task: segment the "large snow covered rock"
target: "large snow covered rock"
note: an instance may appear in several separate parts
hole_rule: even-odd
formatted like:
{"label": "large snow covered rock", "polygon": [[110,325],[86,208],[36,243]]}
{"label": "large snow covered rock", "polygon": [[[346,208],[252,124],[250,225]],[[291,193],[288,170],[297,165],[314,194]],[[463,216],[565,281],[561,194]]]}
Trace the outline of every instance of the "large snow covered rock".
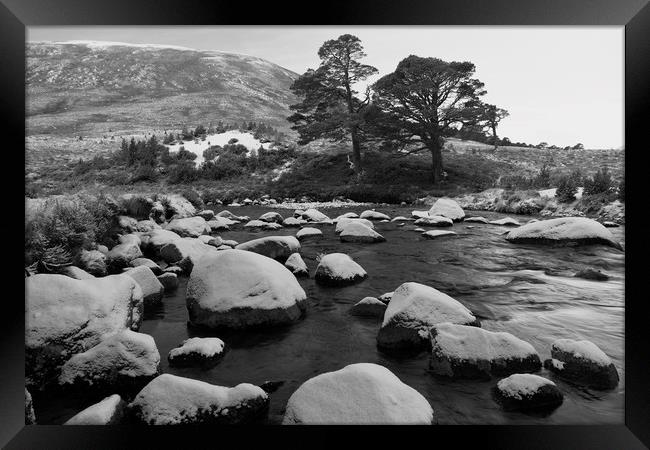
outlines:
{"label": "large snow covered rock", "polygon": [[335,229],[335,233],[340,234],[346,226],[351,223],[361,223],[369,228],[374,230],[374,224],[370,220],[357,218],[349,218],[345,217],[338,220]]}
{"label": "large snow covered rock", "polygon": [[166,230],[174,232],[182,237],[191,237],[195,238],[201,235],[210,233],[211,229],[204,218],[199,216],[184,218],[177,218],[172,220],[164,227]]}
{"label": "large snow covered rock", "polygon": [[383,242],[387,240],[383,236],[364,224],[355,220],[347,223],[343,228],[339,236],[341,242],[371,243]]}
{"label": "large snow covered rock", "polygon": [[260,325],[274,325],[295,321],[300,317],[304,308],[305,293],[293,274],[279,262],[257,253],[235,249],[216,253],[200,260],[195,266],[188,282],[186,297],[190,322],[196,325],[211,327],[245,328]]}
{"label": "large snow covered rock", "polygon": [[328,223],[333,223],[331,218],[317,210],[312,208],[303,211],[301,217],[309,222]]}
{"label": "large snow covered rock", "polygon": [[362,219],[371,220],[390,220],[390,217],[388,215],[372,210],[367,210],[363,212],[362,212],[360,216],[358,216]]}
{"label": "large snow covered rock", "polygon": [[444,322],[478,326],[479,322],[469,309],[453,298],[431,287],[416,282],[408,282],[402,284],[394,291],[385,313],[382,325],[377,337],[378,345],[385,348],[419,348],[429,346],[429,330],[432,326]]}
{"label": "large snow covered rock", "polygon": [[292,253],[287,259],[284,264],[296,277],[309,277],[309,271],[305,263],[299,253]]}
{"label": "large snow covered rock", "polygon": [[115,391],[136,391],[143,386],[158,374],[160,356],[153,338],[149,335],[128,330],[124,330],[103,340],[97,345],[84,352],[72,356],[62,367],[58,381],[59,385],[80,388],[107,389]]}
{"label": "large snow covered rock", "polygon": [[177,289],[179,284],[178,277],[176,273],[166,272],[157,277],[157,278],[163,287],[165,292],[171,292]]}
{"label": "large snow covered rock", "polygon": [[110,270],[116,272],[128,266],[131,261],[135,259],[143,256],[141,251],[139,245],[134,242],[128,242],[119,244],[112,248],[106,256],[107,264]]}
{"label": "large snow covered rock", "polygon": [[358,316],[383,317],[386,309],[386,304],[376,298],[372,297],[365,297],[351,308],[351,314]]}
{"label": "large snow covered rock", "polygon": [[348,255],[341,253],[332,253],[323,256],[318,264],[315,275],[315,279],[317,283],[327,285],[345,285],[354,283],[362,280],[367,277],[367,272]]}
{"label": "large snow covered rock", "polygon": [[107,273],[106,255],[97,250],[82,250],[79,257],[79,264],[80,268],[95,276],[100,277],[105,276]]}
{"label": "large snow covered rock", "polygon": [[162,274],[162,268],[156,263],[150,259],[146,258],[136,258],[130,262],[130,267],[136,267],[143,266],[147,267],[156,275]]}
{"label": "large snow covered rock", "polygon": [[[433,372],[439,375],[457,378],[489,378],[494,375],[507,375],[518,372],[533,372],[541,369],[541,362],[538,354],[532,345],[506,332],[492,332],[480,328],[449,323],[443,323],[433,326],[430,331],[432,350],[431,354],[430,367]],[[389,306],[393,304],[394,297]]]}
{"label": "large snow covered rock", "polygon": [[120,423],[124,417],[125,409],[127,405],[118,394],[114,394],[93,405],[83,410],[64,423],[64,425],[115,425]]}
{"label": "large snow covered rock", "polygon": [[220,339],[215,337],[202,338],[198,337],[194,337],[184,341],[177,347],[171,350],[168,355],[168,359],[170,366],[190,366],[194,365],[205,366],[213,365],[223,357],[225,346],[224,342]]}
{"label": "large snow covered rock", "polygon": [[283,227],[298,227],[302,225],[307,223],[307,221],[306,220],[293,217],[289,217],[285,219],[284,219],[282,223]]}
{"label": "large snow covered rock", "polygon": [[107,337],[130,328],[137,331],[142,320],[143,302],[142,292],[138,284],[131,278],[118,275],[82,280],[76,280],[63,275],[39,274],[26,278],[25,327],[26,385],[39,387],[46,382],[57,380],[61,365],[73,355],[91,348]]}
{"label": "large snow covered rock", "polygon": [[421,218],[415,220],[414,225],[423,226],[448,227],[453,225],[453,220],[443,216],[438,215],[436,216],[429,216]]}
{"label": "large snow covered rock", "polygon": [[245,383],[240,384],[232,388],[214,385],[197,380],[177,376],[169,374],[162,374],[153,380],[140,391],[128,408],[133,418],[140,422],[151,425],[204,424],[236,424],[248,422],[257,417],[268,408],[268,395],[260,387]]}
{"label": "large snow covered rock", "polygon": [[296,238],[301,241],[312,239],[319,239],[323,237],[323,233],[320,229],[311,227],[304,227],[299,230],[296,234]]}
{"label": "large snow covered rock", "polygon": [[164,246],[160,249],[160,257],[166,262],[170,264],[176,264],[182,267],[185,273],[190,273],[194,265],[204,256],[218,252],[216,248],[210,245],[204,243],[200,240],[195,238],[181,238],[170,243]]}
{"label": "large snow covered rock", "polygon": [[434,203],[428,212],[428,216],[443,216],[449,218],[455,222],[464,220],[465,214],[463,210],[457,202],[451,199],[447,198],[440,198]]}
{"label": "large snow covered rock", "polygon": [[602,244],[622,249],[621,243],[617,242],[611,232],[601,224],[594,220],[582,217],[565,217],[539,221],[523,225],[509,232],[506,236],[506,240],[517,243],[562,244]]}
{"label": "large snow covered rock", "polygon": [[293,236],[269,236],[256,239],[242,243],[236,246],[235,249],[240,250],[244,250],[260,254],[270,258],[284,262],[293,253],[299,252],[301,247],[297,238]]}
{"label": "large snow covered rock", "polygon": [[430,230],[422,233],[422,236],[426,239],[430,239],[430,240],[438,238],[443,236],[447,236],[456,235],[457,233],[452,231],[446,230]]}
{"label": "large snow covered rock", "polygon": [[259,220],[267,222],[274,222],[279,224],[283,224],[284,218],[278,213],[273,211],[262,214],[259,218]]}
{"label": "large snow covered rock", "polygon": [[207,221],[209,221],[213,219],[215,215],[215,214],[213,210],[203,210],[195,214],[200,217],[201,217]]}
{"label": "large snow covered rock", "polygon": [[237,216],[227,210],[225,210],[220,212],[214,217],[222,217],[234,221],[238,222],[242,222],[250,220],[251,219],[247,216]]}
{"label": "large snow covered rock", "polygon": [[95,278],[94,276],[87,272],[75,266],[66,266],[59,269],[58,273],[78,280]]}
{"label": "large snow covered rock", "polygon": [[490,222],[485,218],[481,216],[474,216],[472,217],[466,218],[465,217],[464,222],[469,222],[482,223],[486,224]]}
{"label": "large snow covered rock", "polygon": [[244,228],[249,229],[254,229],[273,230],[282,228],[281,224],[274,222],[268,222],[260,220],[251,220],[244,225]]}
{"label": "large snow covered rock", "polygon": [[506,226],[519,226],[522,224],[518,221],[510,217],[506,217],[500,219],[491,221],[489,222],[490,224]]}
{"label": "large snow covered rock", "polygon": [[164,287],[160,282],[154,273],[149,267],[142,265],[130,269],[123,273],[136,281],[142,290],[143,299],[145,306],[159,304],[162,300],[164,292]]}
{"label": "large snow covered rock", "polygon": [[282,424],[431,424],[433,420],[433,410],[427,400],[414,389],[404,383],[388,369],[380,365],[369,363],[359,363],[349,365],[337,371],[324,373],[308,380],[299,387],[289,399]]}
{"label": "large snow covered rock", "polygon": [[349,212],[340,215],[333,219],[333,222],[336,223],[342,219],[355,218],[359,218],[359,215],[353,212]]}
{"label": "large snow covered rock", "polygon": [[543,377],[532,374],[513,374],[506,378],[500,380],[494,390],[498,402],[507,410],[522,409],[520,410],[539,409],[551,409],[560,405],[563,401],[563,395],[557,387],[555,383]]}
{"label": "large snow covered rock", "polygon": [[163,229],[155,229],[143,236],[142,244],[142,248],[156,257],[158,257],[161,249],[166,245],[178,240],[182,238],[175,232]]}
{"label": "large snow covered rock", "polygon": [[617,386],[619,382],[619,377],[616,367],[608,356],[597,346],[591,342],[584,340],[578,341],[567,339],[559,339],[552,344],[551,353],[552,358],[544,362],[544,366],[559,376],[588,386],[597,389],[611,389]]}
{"label": "large snow covered rock", "polygon": [[166,204],[166,208],[168,212],[168,217],[173,216],[181,218],[185,218],[195,216],[197,211],[195,207],[185,198],[181,195],[177,194],[170,194],[158,199]]}
{"label": "large snow covered rock", "polygon": [[212,219],[206,222],[206,223],[210,228],[212,232],[217,231],[226,231],[230,230],[230,226],[231,226],[236,224],[240,222],[223,217],[216,216]]}

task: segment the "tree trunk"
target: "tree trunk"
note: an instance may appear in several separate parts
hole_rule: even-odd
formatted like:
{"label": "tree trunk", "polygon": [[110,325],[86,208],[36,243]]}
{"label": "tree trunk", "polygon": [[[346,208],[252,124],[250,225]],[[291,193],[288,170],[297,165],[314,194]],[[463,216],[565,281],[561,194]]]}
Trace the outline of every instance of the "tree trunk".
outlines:
{"label": "tree trunk", "polygon": [[429,147],[432,157],[432,180],[433,184],[437,184],[441,182],[443,177],[442,149],[440,144],[437,141],[430,144]]}
{"label": "tree trunk", "polygon": [[492,127],[494,143],[494,149],[495,153],[498,148],[498,139],[496,130],[496,126],[493,125]]}
{"label": "tree trunk", "polygon": [[360,174],[362,170],[361,163],[361,152],[359,139],[357,133],[356,127],[351,128],[351,135],[353,151],[352,156],[352,161],[354,165],[354,170],[356,174]]}

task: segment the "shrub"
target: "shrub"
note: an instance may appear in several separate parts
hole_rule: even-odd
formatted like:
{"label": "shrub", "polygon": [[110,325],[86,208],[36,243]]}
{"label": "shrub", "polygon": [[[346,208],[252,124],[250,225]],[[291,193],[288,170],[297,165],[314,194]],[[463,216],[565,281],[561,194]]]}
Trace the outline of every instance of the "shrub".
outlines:
{"label": "shrub", "polygon": [[199,193],[194,190],[190,189],[186,189],[181,192],[181,195],[191,203],[198,210],[203,210],[205,207],[204,203]]}
{"label": "shrub", "polygon": [[198,179],[199,172],[197,171],[193,162],[189,161],[184,161],[173,165],[169,167],[168,172],[168,178],[170,183],[174,184],[183,183],[187,183],[195,181]]}
{"label": "shrub", "polygon": [[138,167],[133,175],[130,180],[130,183],[134,183],[140,181],[156,181],[158,177],[158,173],[153,166],[143,165]]}
{"label": "shrub", "polygon": [[579,170],[575,170],[569,175],[564,175],[559,178],[557,182],[558,185],[556,193],[556,197],[560,202],[564,203],[568,203],[574,201],[577,190],[582,180],[582,176]]}
{"label": "shrub", "polygon": [[626,201],[625,200],[625,181],[624,177],[620,180],[618,188],[618,199],[622,202]]}
{"label": "shrub", "polygon": [[603,193],[609,191],[612,186],[612,179],[607,167],[598,170],[594,175],[594,176],[585,180],[584,193],[586,195],[593,195]]}

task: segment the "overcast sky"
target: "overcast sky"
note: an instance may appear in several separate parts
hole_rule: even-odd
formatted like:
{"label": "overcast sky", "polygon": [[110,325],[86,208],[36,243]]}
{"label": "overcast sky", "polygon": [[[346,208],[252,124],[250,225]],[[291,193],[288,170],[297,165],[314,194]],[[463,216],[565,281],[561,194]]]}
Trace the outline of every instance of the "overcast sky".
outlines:
{"label": "overcast sky", "polygon": [[324,41],[346,33],[354,34],[361,39],[368,56],[364,62],[377,67],[380,76],[393,71],[400,60],[410,54],[459,61],[471,61],[477,66],[476,75],[484,83],[488,92],[484,100],[509,110],[510,116],[501,123],[498,133],[515,141],[523,141],[534,144],[544,141],[562,147],[580,142],[588,148],[618,148],[624,146],[624,27],[541,27],[361,26],[347,27],[321,26],[257,26],[91,27],[68,27],[28,27],[27,37],[29,41],[95,40],[176,45],[199,49],[219,50],[261,57],[298,73],[318,66],[317,50]]}

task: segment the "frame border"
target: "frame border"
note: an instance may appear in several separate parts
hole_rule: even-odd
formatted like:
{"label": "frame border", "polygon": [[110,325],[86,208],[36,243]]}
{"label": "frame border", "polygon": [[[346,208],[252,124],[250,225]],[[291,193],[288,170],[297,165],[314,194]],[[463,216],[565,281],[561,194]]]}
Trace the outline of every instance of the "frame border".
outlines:
{"label": "frame border", "polygon": [[[0,7],[0,62],[4,101],[0,103],[6,130],[24,129],[25,105],[25,27],[40,25],[228,25],[240,24],[253,25],[281,24],[286,25],[461,25],[625,25],[625,163],[627,200],[643,190],[640,158],[647,145],[648,108],[650,104],[648,77],[650,66],[650,6],[646,0],[554,0],[519,2],[512,0],[470,1],[410,0],[407,5],[386,0],[348,2],[333,0],[320,6],[317,14],[309,13],[304,2],[293,1],[260,5],[220,1],[186,0],[182,2],[171,0],[115,0],[107,2],[85,0],[57,0],[56,5],[45,0],[2,0]],[[626,369],[625,426],[463,426],[461,430],[451,426],[439,426],[428,429],[405,427],[410,436],[430,440],[493,448],[513,448],[634,449],[650,446],[650,390],[647,383],[650,378],[650,347],[646,332],[648,312],[647,299],[641,297],[640,279],[632,274],[634,268],[646,268],[639,264],[649,245],[642,234],[642,209],[626,204],[626,241],[635,243],[626,247],[625,359]],[[198,426],[139,428],[125,426],[97,427],[24,426],[24,321],[15,319],[21,316],[21,304],[11,295],[5,295],[4,306],[11,309],[2,314],[0,349],[4,364],[0,395],[0,443],[11,449],[36,448],[131,448],[139,437],[147,447],[193,443],[197,437],[214,444],[231,437],[247,443],[251,437],[263,440],[295,433],[313,441],[314,432],[335,443],[341,430],[355,434],[351,427],[263,427],[263,433],[242,434],[238,427],[214,431]],[[24,199],[13,193],[16,183],[25,183],[17,169],[2,177],[6,189],[9,211],[24,211]],[[396,433],[387,427],[374,427],[362,438],[379,440]],[[6,273],[21,277],[19,264],[5,257]],[[14,142],[13,149],[24,148],[25,140],[14,133],[6,137]],[[20,233],[18,226],[7,220],[0,227],[6,233]],[[24,163],[24,150],[22,156],[10,153],[12,166]],[[15,255],[23,254],[18,247]]]}

